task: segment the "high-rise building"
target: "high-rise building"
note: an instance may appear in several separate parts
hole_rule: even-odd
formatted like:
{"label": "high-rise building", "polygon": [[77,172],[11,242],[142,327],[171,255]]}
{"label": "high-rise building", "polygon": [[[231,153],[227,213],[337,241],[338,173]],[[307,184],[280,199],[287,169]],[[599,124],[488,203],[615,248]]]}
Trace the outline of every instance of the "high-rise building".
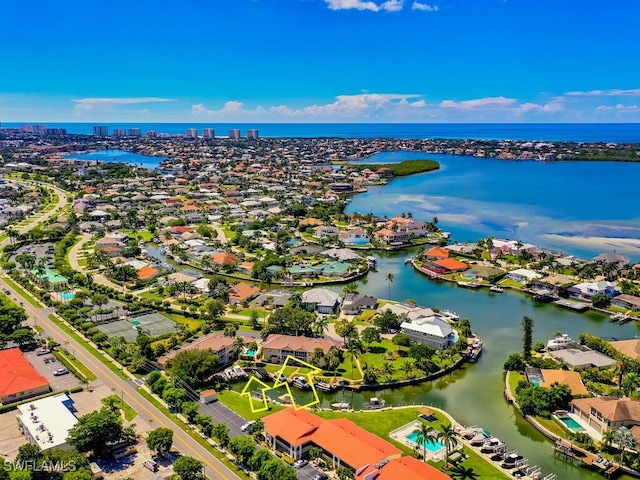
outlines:
{"label": "high-rise building", "polygon": [[229,139],[239,139],[240,137],[240,130],[238,129],[232,129],[230,130],[229,131]]}
{"label": "high-rise building", "polygon": [[157,136],[157,132],[154,130],[150,130],[147,132],[147,136],[150,138],[156,138]]}
{"label": "high-rise building", "polygon": [[189,139],[197,139],[198,137],[198,130],[194,128],[190,128],[186,130],[186,132],[185,137]]}
{"label": "high-rise building", "polygon": [[215,137],[215,130],[212,128],[204,128],[203,131],[203,138],[208,139],[216,138]]}
{"label": "high-rise building", "polygon": [[19,128],[20,133],[34,133],[34,129],[32,125],[28,124],[25,124]]}
{"label": "high-rise building", "polygon": [[259,136],[258,131],[257,129],[248,129],[247,132],[247,138],[249,139],[258,140]]}
{"label": "high-rise building", "polygon": [[128,131],[128,136],[133,137],[139,137],[141,134],[141,132],[139,128],[129,128]]}
{"label": "high-rise building", "polygon": [[46,128],[44,134],[47,135],[65,135],[67,134],[66,129],[62,128]]}
{"label": "high-rise building", "polygon": [[94,126],[93,129],[93,134],[99,136],[108,136],[108,127],[106,126]]}
{"label": "high-rise building", "polygon": [[126,130],[121,128],[118,128],[113,130],[113,136],[118,137],[122,137],[126,136]]}
{"label": "high-rise building", "polygon": [[38,135],[44,135],[47,128],[46,125],[39,124],[33,126],[33,133],[37,134]]}

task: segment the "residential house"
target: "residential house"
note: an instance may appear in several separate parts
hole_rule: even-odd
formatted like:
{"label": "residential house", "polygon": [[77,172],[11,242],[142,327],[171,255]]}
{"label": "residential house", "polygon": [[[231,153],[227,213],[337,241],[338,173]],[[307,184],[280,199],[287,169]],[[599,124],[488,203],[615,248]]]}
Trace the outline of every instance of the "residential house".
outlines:
{"label": "residential house", "polygon": [[4,350],[0,350],[0,403],[3,405],[16,402],[27,398],[46,393],[50,391],[49,383],[46,378],[39,374],[32,365],[28,362],[19,348],[12,348]]}
{"label": "residential house", "polygon": [[227,264],[231,264],[236,265],[242,262],[236,255],[226,252],[219,252],[211,256],[213,262],[218,265],[223,266]]}
{"label": "residential house", "polygon": [[544,276],[532,270],[521,268],[509,272],[506,278],[522,283],[528,283],[542,278]]}
{"label": "residential house", "polygon": [[395,231],[388,228],[383,228],[374,233],[374,238],[379,241],[391,245],[400,245],[409,242],[409,234],[405,232]]}
{"label": "residential house", "polygon": [[412,341],[427,345],[438,350],[444,350],[454,345],[457,338],[457,335],[446,320],[439,316],[433,315],[419,318],[401,323],[401,331],[410,337]]}
{"label": "residential house", "polygon": [[321,239],[333,238],[338,237],[339,233],[339,229],[337,227],[329,225],[324,225],[314,228],[314,237]]}
{"label": "residential house", "polygon": [[147,281],[151,280],[155,278],[160,274],[160,270],[147,265],[145,265],[137,271],[137,278],[142,281]]}
{"label": "residential house", "polygon": [[633,310],[640,310],[640,297],[632,295],[625,294],[621,294],[611,299],[611,304],[618,307]]}
{"label": "residential house", "polygon": [[376,297],[355,293],[346,293],[343,300],[341,308],[343,314],[348,315],[360,315],[362,311],[367,309],[372,310],[376,309],[378,301]]}
{"label": "residential house", "polygon": [[260,289],[258,287],[242,282],[236,284],[229,288],[229,304],[240,304],[246,301],[249,301],[260,293]]}
{"label": "residential house", "polygon": [[636,361],[640,361],[640,339],[636,338],[631,339],[611,341],[609,342],[612,347],[622,354],[627,356]]}
{"label": "residential house", "polygon": [[615,360],[595,350],[586,350],[582,351],[573,348],[549,351],[549,354],[552,358],[576,369],[583,369],[596,367],[601,368],[606,368],[612,366],[616,363]]}
{"label": "residential house", "polygon": [[339,294],[330,290],[322,288],[314,288],[302,293],[302,307],[312,307],[315,312],[322,314],[332,314],[340,304]]}
{"label": "residential house", "polygon": [[[286,360],[287,356],[291,356],[302,361],[309,362],[316,348],[320,348],[325,354],[332,348],[340,349],[342,344],[336,340],[321,338],[312,338],[301,336],[295,336],[280,334],[272,334],[266,339],[262,345],[262,356],[264,360],[273,363],[282,363]],[[321,367],[325,365],[321,363]]]}
{"label": "residential house", "polygon": [[389,442],[359,427],[349,420],[342,418],[325,420],[304,409],[296,410],[291,407],[263,418],[266,440],[272,449],[284,452],[296,460],[305,457],[311,448],[318,447],[322,449],[325,456],[334,468],[345,467],[352,469],[357,480],[368,480],[376,478],[372,474],[383,462],[401,457],[401,451]]}
{"label": "residential house", "polygon": [[583,383],[580,373],[574,371],[559,369],[544,369],[527,367],[525,372],[527,376],[528,381],[542,387],[549,388],[555,383],[562,384],[568,386],[571,392],[574,397],[581,396],[589,396],[589,392]]}
{"label": "residential house", "polygon": [[430,260],[434,260],[448,258],[450,257],[450,250],[446,248],[442,247],[433,247],[423,253],[423,258]]}
{"label": "residential house", "polygon": [[207,336],[201,337],[177,350],[172,351],[161,357],[157,361],[161,368],[166,369],[172,358],[180,352],[190,350],[201,350],[210,349],[215,352],[218,357],[220,366],[233,362],[237,359],[238,353],[232,348],[235,341],[235,337],[229,337],[220,333],[216,333]]}
{"label": "residential house", "polygon": [[344,262],[353,262],[359,260],[360,256],[354,251],[348,248],[332,248],[321,252],[321,255],[337,260]]}
{"label": "residential house", "polygon": [[281,290],[272,290],[258,296],[252,303],[256,306],[263,307],[267,306],[278,307],[282,307],[286,306],[293,295],[293,292]]}
{"label": "residential house", "polygon": [[370,468],[362,477],[362,480],[426,480],[449,480],[451,477],[432,466],[413,457],[408,456],[398,458],[394,458],[387,462],[382,462],[374,466],[375,468],[369,472]]}
{"label": "residential house", "polygon": [[613,252],[614,253],[602,253],[593,258],[593,262],[594,261],[601,264],[610,263],[615,263],[621,266],[628,265],[630,262],[630,258]]}
{"label": "residential house", "polygon": [[370,243],[370,238],[366,231],[358,228],[347,230],[347,231],[339,235],[339,239],[346,244],[365,244]]}
{"label": "residential house", "polygon": [[596,282],[588,282],[580,283],[568,288],[567,290],[571,297],[589,301],[593,298],[594,295],[601,293],[605,295],[609,298],[616,296],[619,292],[613,283],[603,280]]}
{"label": "residential house", "polygon": [[640,401],[629,398],[621,398],[609,396],[602,396],[600,397],[573,399],[572,404],[573,412],[581,419],[598,432],[602,433],[607,430],[616,430],[623,426],[629,428],[636,438],[640,437]]}

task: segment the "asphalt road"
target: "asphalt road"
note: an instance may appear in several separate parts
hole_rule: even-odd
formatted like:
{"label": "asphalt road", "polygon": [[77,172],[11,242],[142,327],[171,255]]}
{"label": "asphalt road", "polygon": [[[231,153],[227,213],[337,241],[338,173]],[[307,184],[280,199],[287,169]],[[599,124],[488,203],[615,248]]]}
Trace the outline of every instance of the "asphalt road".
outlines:
{"label": "asphalt road", "polygon": [[50,310],[46,308],[36,308],[11,288],[0,277],[0,288],[9,290],[13,298],[22,303],[24,308],[29,316],[29,324],[35,323],[44,329],[43,337],[49,336],[62,344],[67,340],[66,348],[75,350],[75,356],[86,366],[108,387],[122,392],[125,401],[145,420],[154,428],[164,427],[174,430],[174,447],[185,455],[191,456],[205,463],[205,473],[208,478],[220,480],[240,479],[237,475],[230,470],[216,458],[169,419],[152,404],[137,392],[133,383],[120,378],[84,348],[80,343],[68,336],[52,322],[48,318]]}

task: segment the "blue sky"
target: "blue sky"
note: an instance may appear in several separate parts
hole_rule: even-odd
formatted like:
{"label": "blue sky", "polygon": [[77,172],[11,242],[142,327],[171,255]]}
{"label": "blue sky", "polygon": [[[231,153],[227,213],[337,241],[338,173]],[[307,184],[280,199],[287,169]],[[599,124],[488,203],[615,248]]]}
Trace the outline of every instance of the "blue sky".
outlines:
{"label": "blue sky", "polygon": [[598,1],[586,0],[167,0],[55,1],[33,0],[27,5],[8,1],[2,8],[0,33],[2,72],[0,79],[0,122],[138,121],[143,122],[240,122],[640,122],[640,31],[637,27],[640,5],[637,0]]}

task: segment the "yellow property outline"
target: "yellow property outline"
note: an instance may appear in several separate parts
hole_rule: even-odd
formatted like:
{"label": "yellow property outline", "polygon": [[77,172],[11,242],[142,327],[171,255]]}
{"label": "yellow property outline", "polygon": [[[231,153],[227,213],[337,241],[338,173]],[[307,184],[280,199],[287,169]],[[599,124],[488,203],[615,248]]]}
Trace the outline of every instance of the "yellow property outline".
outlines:
{"label": "yellow property outline", "polygon": [[[321,370],[315,366],[289,355],[288,355],[285,360],[281,369],[276,374],[276,381],[273,388],[276,388],[284,385],[291,401],[293,407],[295,411],[318,404],[320,400],[313,381],[313,375],[321,373]],[[287,368],[289,360],[298,364],[304,367],[308,368],[312,371],[304,375],[308,377],[308,378],[313,394],[313,400],[305,405],[298,405],[291,391],[290,386],[287,381],[279,381],[281,376],[286,378],[283,371]]]}
{"label": "yellow property outline", "polygon": [[[272,387],[263,382],[255,376],[251,376],[240,394],[242,396],[247,396],[248,398],[252,414],[253,413],[257,413],[265,411],[269,409],[266,393],[266,391],[271,389]],[[251,391],[250,387],[252,383],[257,383],[262,387],[260,390],[262,398],[263,408],[255,408],[253,399],[251,395]]]}

